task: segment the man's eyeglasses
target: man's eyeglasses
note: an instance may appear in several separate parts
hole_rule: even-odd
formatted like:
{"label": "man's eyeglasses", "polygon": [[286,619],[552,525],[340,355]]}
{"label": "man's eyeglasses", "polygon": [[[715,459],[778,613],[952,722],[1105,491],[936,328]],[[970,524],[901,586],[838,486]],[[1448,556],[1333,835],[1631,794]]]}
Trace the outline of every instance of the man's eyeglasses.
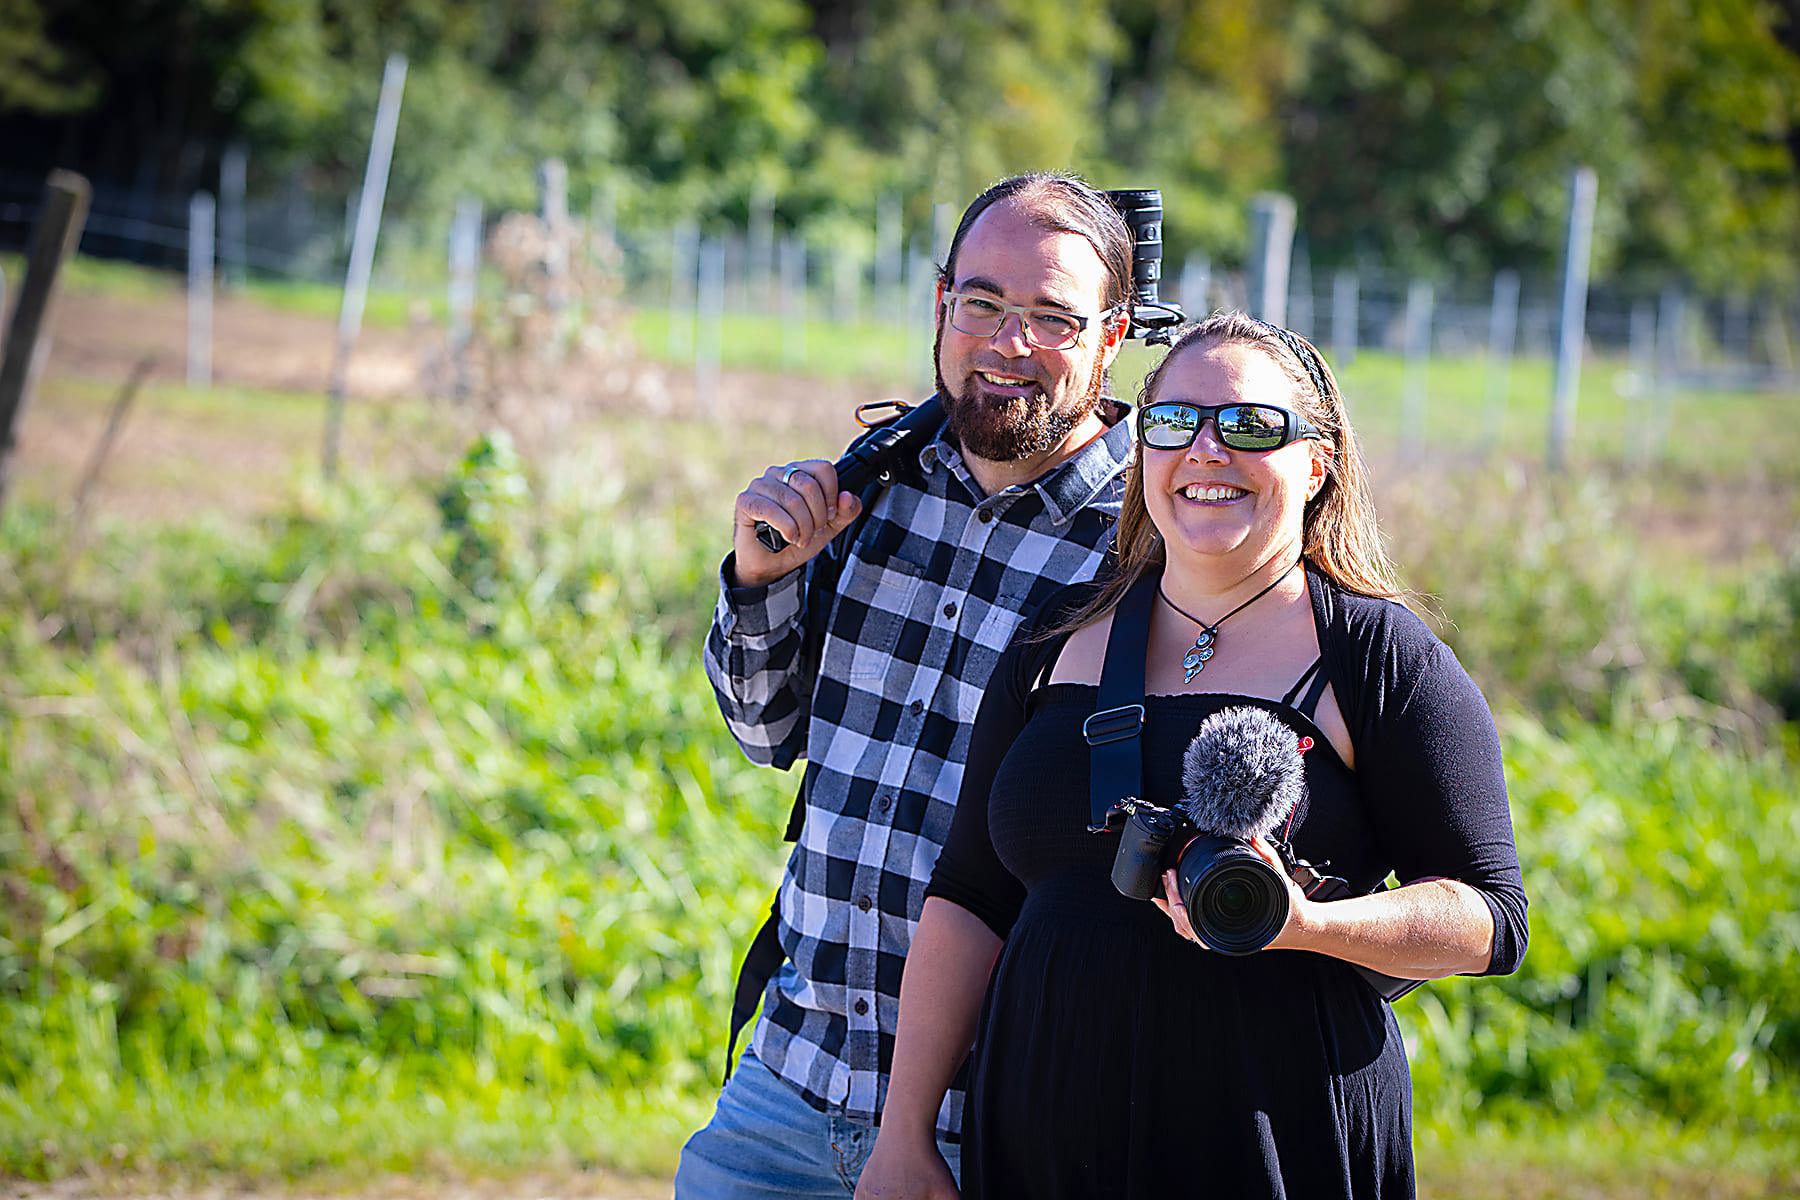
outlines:
{"label": "man's eyeglasses", "polygon": [[1303,439],[1321,439],[1321,431],[1296,413],[1279,405],[1252,403],[1205,406],[1163,400],[1142,405],[1138,413],[1138,434],[1144,446],[1162,450],[1184,450],[1193,443],[1207,418],[1215,420],[1219,441],[1229,449],[1252,452],[1273,450]]}
{"label": "man's eyeglasses", "polygon": [[997,334],[1008,315],[1018,314],[1028,342],[1039,350],[1061,350],[1072,346],[1092,321],[1103,320],[1115,310],[1107,310],[1093,317],[1052,309],[1014,305],[985,296],[945,291],[942,296],[950,324],[958,331],[970,336],[986,338]]}

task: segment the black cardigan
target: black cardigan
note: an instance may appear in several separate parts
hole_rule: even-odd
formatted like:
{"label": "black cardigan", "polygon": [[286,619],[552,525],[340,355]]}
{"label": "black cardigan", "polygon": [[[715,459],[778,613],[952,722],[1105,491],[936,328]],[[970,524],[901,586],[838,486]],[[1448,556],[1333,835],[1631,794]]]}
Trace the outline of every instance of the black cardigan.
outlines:
{"label": "black cardigan", "polygon": [[[1528,941],[1527,904],[1513,841],[1498,736],[1484,697],[1450,650],[1415,614],[1397,602],[1354,594],[1338,587],[1308,563],[1307,578],[1323,666],[1355,748],[1356,776],[1372,825],[1398,879],[1403,883],[1434,876],[1458,879],[1474,888],[1491,907],[1495,942],[1485,974],[1506,974],[1518,969]],[[1004,937],[1024,896],[1016,880],[1003,870],[986,838],[986,795],[970,795],[971,788],[986,788],[990,772],[974,770],[977,760],[1004,753],[1004,747],[973,747],[957,818],[927,894],[951,900],[975,913]],[[1097,584],[1078,584],[1056,593],[1021,629],[995,670],[981,708],[999,710],[976,720],[974,738],[980,743],[985,727],[1022,726],[1032,686],[1059,652],[1067,636],[1041,637],[1093,596]],[[1382,804],[1389,797],[1437,805],[1433,824],[1407,819],[1408,803]]]}

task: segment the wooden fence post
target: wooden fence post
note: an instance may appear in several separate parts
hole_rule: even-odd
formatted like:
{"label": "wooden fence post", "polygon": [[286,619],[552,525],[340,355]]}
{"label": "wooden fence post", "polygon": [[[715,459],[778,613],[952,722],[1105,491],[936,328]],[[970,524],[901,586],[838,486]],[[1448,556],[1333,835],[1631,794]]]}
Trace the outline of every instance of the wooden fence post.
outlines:
{"label": "wooden fence post", "polygon": [[1209,301],[1212,271],[1210,256],[1201,254],[1189,256],[1184,260],[1177,284],[1177,296],[1189,320],[1196,321],[1205,319],[1211,312]]}
{"label": "wooden fence post", "polygon": [[1341,270],[1334,275],[1332,293],[1331,350],[1339,371],[1354,361],[1359,343],[1358,330],[1360,281],[1355,271]]}
{"label": "wooden fence post", "polygon": [[905,254],[902,207],[900,198],[890,193],[878,198],[876,211],[874,277],[875,291],[875,311],[880,318],[893,322],[904,318],[901,290]]}
{"label": "wooden fence post", "polygon": [[78,246],[91,198],[91,188],[85,177],[58,169],[48,175],[44,201],[29,248],[26,269],[0,363],[0,504],[4,503],[8,486],[16,420],[30,391],[61,265]]}
{"label": "wooden fence post", "polygon": [[691,218],[678,221],[671,231],[671,251],[669,317],[667,348],[671,356],[686,356],[694,353],[697,343],[696,330],[693,323],[696,309],[696,290],[701,238],[698,226]]}
{"label": "wooden fence post", "polygon": [[1404,363],[1400,418],[1399,445],[1404,455],[1416,455],[1424,450],[1428,395],[1427,377],[1432,343],[1432,328],[1435,298],[1433,285],[1426,280],[1415,278],[1409,282],[1405,312]]}
{"label": "wooden fence post", "polygon": [[1296,220],[1296,204],[1292,198],[1282,193],[1264,192],[1252,197],[1250,216],[1250,252],[1247,265],[1251,314],[1268,323],[1283,327],[1287,322],[1288,283]]}
{"label": "wooden fence post", "polygon": [[698,412],[708,415],[716,413],[719,409],[722,351],[722,335],[726,285],[725,246],[723,237],[706,237],[699,244],[695,318],[696,338],[695,363],[695,391]]}
{"label": "wooden fence post", "polygon": [[808,306],[806,250],[803,240],[796,234],[789,234],[781,241],[779,251],[780,311],[782,315],[782,361],[785,366],[798,367],[805,363],[807,355],[807,330]]}
{"label": "wooden fence post", "polygon": [[221,245],[225,279],[229,287],[241,290],[247,279],[247,224],[246,203],[247,181],[247,151],[241,142],[231,142],[223,151],[220,166],[219,212],[219,238]]}
{"label": "wooden fence post", "polygon": [[1503,439],[1519,313],[1520,277],[1515,270],[1503,269],[1495,274],[1490,312],[1488,346],[1485,367],[1485,392],[1483,424],[1484,450],[1496,450]]}
{"label": "wooden fence post", "polygon": [[481,253],[482,205],[478,199],[466,197],[459,200],[454,211],[449,244],[449,275],[447,295],[447,349],[450,371],[450,395],[457,401],[467,400],[470,392],[468,348],[473,332]]}

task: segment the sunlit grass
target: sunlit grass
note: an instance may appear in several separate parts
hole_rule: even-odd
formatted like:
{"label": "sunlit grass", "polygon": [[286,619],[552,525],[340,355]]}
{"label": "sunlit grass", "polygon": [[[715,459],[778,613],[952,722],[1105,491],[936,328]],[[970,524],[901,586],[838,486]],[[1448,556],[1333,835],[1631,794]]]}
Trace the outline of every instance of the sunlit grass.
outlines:
{"label": "sunlit grass", "polygon": [[[327,486],[316,474],[321,397],[157,384],[139,398],[144,457],[123,442],[106,479],[144,494],[257,492],[255,518],[230,524],[105,507],[78,562],[65,557],[68,479],[29,457],[0,522],[0,796],[0,1073],[0,1173],[53,1178],[108,1171],[357,1187],[379,1172],[420,1177],[605,1166],[666,1176],[679,1143],[711,1107],[732,971],[775,879],[792,776],[748,767],[722,730],[696,661],[737,489],[766,463],[837,451],[846,427],[606,412],[535,463],[457,465],[474,426],[422,401],[352,407],[347,479]],[[1539,473],[1549,366],[1517,363],[1498,455],[1481,462],[1482,363],[1434,364],[1422,460],[1399,449],[1401,363],[1364,353],[1342,373],[1353,414],[1380,462],[1397,557],[1457,624],[1445,633],[1499,709],[1536,940],[1518,977],[1437,983],[1401,1003],[1414,1066],[1422,1194],[1463,1198],[1796,1195],[1796,1127],[1800,744],[1780,708],[1800,670],[1800,522],[1767,512],[1762,550],[1701,572],[1670,530],[1640,521],[1654,503],[1715,530],[1748,520],[1712,493],[1759,478],[1768,506],[1800,504],[1788,397],[1680,395],[1653,489],[1626,468],[1633,400],[1610,390],[1611,363],[1589,364],[1568,478]],[[846,380],[912,353],[891,329],[810,326],[806,344]],[[35,400],[93,437],[116,387],[50,377]],[[782,372],[778,324],[749,316],[726,323],[725,364]],[[1128,398],[1153,353],[1130,347],[1114,378]],[[639,314],[639,342],[667,349],[668,329]],[[96,286],[161,286],[130,272]]]}

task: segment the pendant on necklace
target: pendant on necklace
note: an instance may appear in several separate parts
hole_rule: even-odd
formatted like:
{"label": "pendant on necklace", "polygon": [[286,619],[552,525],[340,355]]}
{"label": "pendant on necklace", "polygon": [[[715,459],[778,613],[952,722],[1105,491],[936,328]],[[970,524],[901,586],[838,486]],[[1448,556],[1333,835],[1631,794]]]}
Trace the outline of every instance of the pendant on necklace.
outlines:
{"label": "pendant on necklace", "polygon": [[1194,677],[1203,670],[1205,665],[1215,654],[1214,644],[1216,627],[1203,629],[1196,639],[1194,645],[1184,656],[1185,682],[1191,683]]}

